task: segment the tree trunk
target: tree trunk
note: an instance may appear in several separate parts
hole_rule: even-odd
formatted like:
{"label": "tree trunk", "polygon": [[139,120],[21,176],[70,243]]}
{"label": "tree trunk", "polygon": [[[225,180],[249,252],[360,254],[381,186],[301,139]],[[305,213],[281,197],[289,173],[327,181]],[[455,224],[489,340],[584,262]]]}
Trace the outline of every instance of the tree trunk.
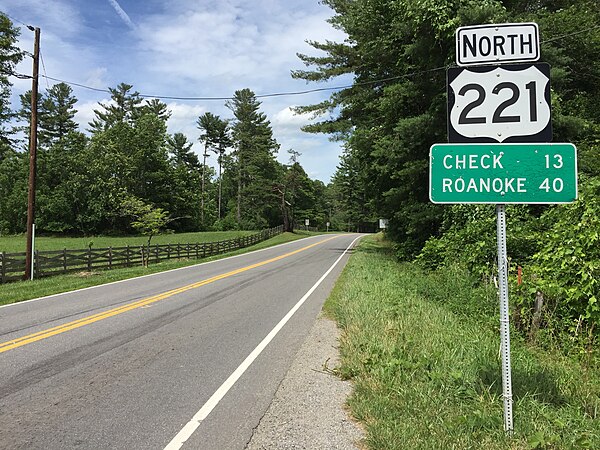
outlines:
{"label": "tree trunk", "polygon": [[281,192],[281,207],[283,219],[284,231],[293,231],[291,230],[290,229],[290,224],[288,208],[286,207],[285,198],[285,192],[284,190],[279,192]]}
{"label": "tree trunk", "polygon": [[531,326],[529,333],[529,337],[530,341],[535,341],[538,332],[541,324],[542,316],[542,310],[544,303],[544,299],[543,295],[541,291],[537,291],[534,304],[534,309]]}

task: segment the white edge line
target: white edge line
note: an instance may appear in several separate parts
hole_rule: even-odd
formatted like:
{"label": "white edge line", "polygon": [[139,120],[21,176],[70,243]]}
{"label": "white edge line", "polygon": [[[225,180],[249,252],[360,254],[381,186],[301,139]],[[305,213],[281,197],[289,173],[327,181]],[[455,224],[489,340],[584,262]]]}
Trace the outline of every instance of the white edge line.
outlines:
{"label": "white edge line", "polygon": [[43,300],[70,294],[126,282],[159,275],[171,272],[194,268],[200,266],[214,263],[225,260],[232,259],[264,251],[278,247],[293,244],[293,243],[322,236],[330,236],[325,234],[323,235],[309,236],[292,241],[287,242],[273,246],[223,258],[182,267],[153,273],[111,282],[60,293],[53,294],[46,296],[12,303],[4,305],[0,305],[0,309],[13,306],[21,305],[36,301]]}
{"label": "white edge line", "polygon": [[223,398],[256,359],[303,304],[336,266],[358,239],[363,236],[358,236],[349,245],[333,264],[280,321],[224,382],[192,418],[167,445],[163,450],[175,450],[180,449]]}

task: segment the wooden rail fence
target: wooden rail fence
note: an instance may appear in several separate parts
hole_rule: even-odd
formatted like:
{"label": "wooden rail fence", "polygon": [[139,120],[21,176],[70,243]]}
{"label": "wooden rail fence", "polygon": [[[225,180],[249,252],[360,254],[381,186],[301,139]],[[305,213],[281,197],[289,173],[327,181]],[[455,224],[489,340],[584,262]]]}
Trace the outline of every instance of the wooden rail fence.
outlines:
{"label": "wooden rail fence", "polygon": [[[212,256],[251,246],[283,232],[283,225],[256,233],[248,236],[222,241],[188,244],[145,245],[135,246],[100,248],[93,248],[73,250],[34,251],[34,278],[44,277],[61,274],[76,272],[89,272],[96,270],[143,265],[145,260],[151,263],[174,259],[198,259]],[[1,252],[0,257],[0,284],[24,279],[26,253],[11,253]]]}

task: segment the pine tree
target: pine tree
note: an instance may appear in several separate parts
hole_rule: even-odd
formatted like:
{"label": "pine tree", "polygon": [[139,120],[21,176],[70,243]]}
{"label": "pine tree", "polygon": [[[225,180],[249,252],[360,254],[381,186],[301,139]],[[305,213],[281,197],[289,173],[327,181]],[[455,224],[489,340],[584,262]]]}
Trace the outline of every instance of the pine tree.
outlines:
{"label": "pine tree", "polygon": [[[78,127],[77,123],[73,120],[77,111],[74,107],[78,99],[73,96],[71,87],[64,83],[59,83],[48,89],[45,94],[38,94],[38,147],[42,150],[46,150],[63,138],[69,133],[77,131]],[[25,93],[20,95],[21,107],[16,115],[22,125],[14,129],[23,132],[26,137],[23,147],[27,148],[29,139],[31,114],[31,89]]]}
{"label": "pine tree", "polygon": [[99,103],[101,109],[94,109],[95,117],[89,124],[91,133],[105,130],[117,124],[122,123],[131,124],[142,115],[142,104],[143,100],[137,91],[131,92],[133,86],[125,83],[121,83],[115,88],[109,88],[112,102],[107,104]]}
{"label": "pine tree", "polygon": [[73,94],[72,88],[64,83],[59,83],[54,85],[46,91],[46,94],[42,102],[42,109],[44,113],[44,122],[39,123],[40,130],[46,133],[50,143],[55,143],[65,137],[68,133],[77,131],[78,126],[74,119],[76,113],[75,104],[77,103],[77,99]]}
{"label": "pine tree", "polygon": [[15,67],[23,58],[23,54],[16,45],[20,33],[18,28],[14,27],[10,19],[0,12],[0,162],[12,151],[11,130],[8,126],[13,117],[13,113],[11,109],[10,98],[12,85],[9,78],[14,72]]}
{"label": "pine tree", "polygon": [[[197,125],[202,134],[200,135],[199,140],[204,143],[203,162],[203,169],[206,164],[206,160],[209,151],[214,152],[217,156],[219,168],[218,179],[219,177],[218,202],[218,218],[221,219],[222,177],[222,173],[223,157],[226,150],[231,144],[231,140],[229,136],[229,124],[227,120],[223,120],[217,115],[207,112],[198,118]],[[202,198],[204,199],[205,186],[203,182],[202,189]],[[204,213],[204,202],[202,202],[202,216]],[[204,181],[204,174],[202,178]]]}
{"label": "pine tree", "polygon": [[236,91],[232,100],[226,102],[226,106],[233,112],[235,118],[232,127],[232,138],[235,150],[234,155],[236,159],[237,173],[236,219],[239,226],[243,228],[256,228],[271,224],[279,219],[279,212],[278,197],[273,189],[278,173],[278,167],[275,156],[279,146],[273,136],[271,126],[264,113],[259,111],[260,103],[250,88]]}

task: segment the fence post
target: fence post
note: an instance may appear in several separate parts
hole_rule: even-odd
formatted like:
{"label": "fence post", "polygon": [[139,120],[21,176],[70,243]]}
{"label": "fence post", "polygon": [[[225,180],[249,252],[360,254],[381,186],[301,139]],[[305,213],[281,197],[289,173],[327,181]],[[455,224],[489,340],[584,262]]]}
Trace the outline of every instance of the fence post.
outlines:
{"label": "fence post", "polygon": [[108,251],[109,259],[109,270],[113,269],[112,268],[112,246],[109,246],[109,253]]}
{"label": "fence post", "polygon": [[159,251],[159,246],[157,243],[155,246],[155,253],[156,259],[156,263],[158,263],[160,262]]}
{"label": "fence post", "polygon": [[1,254],[1,257],[0,264],[1,262],[0,283],[4,284],[3,283],[5,282],[6,272],[6,258],[4,250]]}
{"label": "fence post", "polygon": [[198,259],[199,257],[199,244],[197,243],[196,242],[194,246],[195,248],[195,258]]}
{"label": "fence post", "polygon": [[91,247],[88,247],[87,258],[87,264],[88,272],[91,272],[92,270],[91,253]]}
{"label": "fence post", "polygon": [[39,250],[35,250],[34,255],[34,278],[39,277],[41,274],[41,262],[39,256]]}
{"label": "fence post", "polygon": [[67,253],[66,248],[63,248],[63,273],[67,273]]}

